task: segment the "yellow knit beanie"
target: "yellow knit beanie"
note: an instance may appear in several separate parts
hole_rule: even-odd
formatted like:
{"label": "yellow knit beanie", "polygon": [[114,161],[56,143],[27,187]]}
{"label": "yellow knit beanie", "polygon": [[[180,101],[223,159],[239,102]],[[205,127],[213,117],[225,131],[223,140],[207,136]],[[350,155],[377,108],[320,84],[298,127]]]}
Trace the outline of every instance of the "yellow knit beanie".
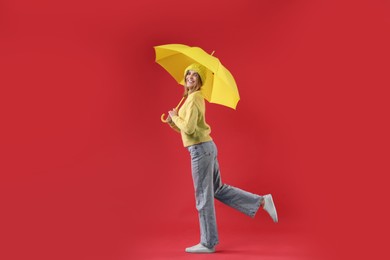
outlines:
{"label": "yellow knit beanie", "polygon": [[204,84],[206,80],[207,69],[203,66],[199,64],[195,63],[193,63],[185,69],[184,73],[184,77],[185,77],[188,70],[192,70],[198,73],[201,79],[203,85]]}

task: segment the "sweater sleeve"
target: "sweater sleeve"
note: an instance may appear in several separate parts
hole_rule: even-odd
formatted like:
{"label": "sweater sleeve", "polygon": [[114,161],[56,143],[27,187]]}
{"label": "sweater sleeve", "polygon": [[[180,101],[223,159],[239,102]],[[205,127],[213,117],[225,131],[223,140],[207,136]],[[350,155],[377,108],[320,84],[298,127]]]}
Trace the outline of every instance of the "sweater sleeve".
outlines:
{"label": "sweater sleeve", "polygon": [[176,126],[174,122],[170,122],[172,123],[168,123],[171,128],[177,132],[180,133],[180,129]]}
{"label": "sweater sleeve", "polygon": [[184,119],[178,116],[176,116],[172,117],[172,120],[179,129],[188,135],[194,134],[197,123],[198,118],[198,114],[199,112],[197,107],[194,102],[191,102],[188,107],[186,111]]}

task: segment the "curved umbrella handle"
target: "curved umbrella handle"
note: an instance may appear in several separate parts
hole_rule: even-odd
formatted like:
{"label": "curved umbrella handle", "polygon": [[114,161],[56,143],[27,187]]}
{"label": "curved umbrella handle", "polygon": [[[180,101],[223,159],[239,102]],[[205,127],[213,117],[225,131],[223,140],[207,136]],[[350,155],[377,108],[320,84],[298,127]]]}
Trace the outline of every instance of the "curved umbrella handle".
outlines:
{"label": "curved umbrella handle", "polygon": [[164,119],[165,115],[165,114],[164,112],[161,116],[161,120],[163,123],[167,123],[168,122],[167,119]]}

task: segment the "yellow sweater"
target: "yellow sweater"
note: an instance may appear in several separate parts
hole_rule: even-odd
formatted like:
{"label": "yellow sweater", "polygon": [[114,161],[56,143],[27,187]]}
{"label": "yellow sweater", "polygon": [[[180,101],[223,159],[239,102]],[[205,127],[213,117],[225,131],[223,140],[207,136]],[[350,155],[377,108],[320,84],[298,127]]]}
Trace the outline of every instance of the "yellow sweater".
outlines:
{"label": "yellow sweater", "polygon": [[205,102],[203,97],[200,91],[196,91],[188,95],[186,100],[180,109],[177,116],[172,117],[172,122],[171,127],[179,131],[180,131],[184,147],[186,147],[204,142],[211,141],[212,139],[210,135],[211,130],[209,125],[205,122]]}

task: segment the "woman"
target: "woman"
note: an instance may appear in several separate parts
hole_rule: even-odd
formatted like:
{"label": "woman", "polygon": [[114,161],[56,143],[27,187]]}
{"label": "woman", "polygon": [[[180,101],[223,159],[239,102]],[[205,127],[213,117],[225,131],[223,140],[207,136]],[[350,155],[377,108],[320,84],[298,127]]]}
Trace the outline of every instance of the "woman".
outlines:
{"label": "woman", "polygon": [[210,127],[205,120],[205,102],[200,90],[203,82],[206,80],[206,68],[198,64],[193,64],[185,69],[185,95],[187,98],[183,105],[178,112],[174,109],[169,112],[168,123],[172,128],[181,133],[183,144],[189,152],[191,157],[191,167],[196,199],[196,205],[199,215],[200,228],[201,234],[200,243],[192,247],[186,248],[185,252],[194,253],[211,253],[215,252],[215,245],[219,243],[216,221],[214,202],[215,198],[253,218],[260,206],[270,215],[275,223],[278,221],[277,213],[272,198],[270,194],[262,196],[250,193],[232,186],[228,185],[222,183],[217,158],[217,148],[210,135]]}

